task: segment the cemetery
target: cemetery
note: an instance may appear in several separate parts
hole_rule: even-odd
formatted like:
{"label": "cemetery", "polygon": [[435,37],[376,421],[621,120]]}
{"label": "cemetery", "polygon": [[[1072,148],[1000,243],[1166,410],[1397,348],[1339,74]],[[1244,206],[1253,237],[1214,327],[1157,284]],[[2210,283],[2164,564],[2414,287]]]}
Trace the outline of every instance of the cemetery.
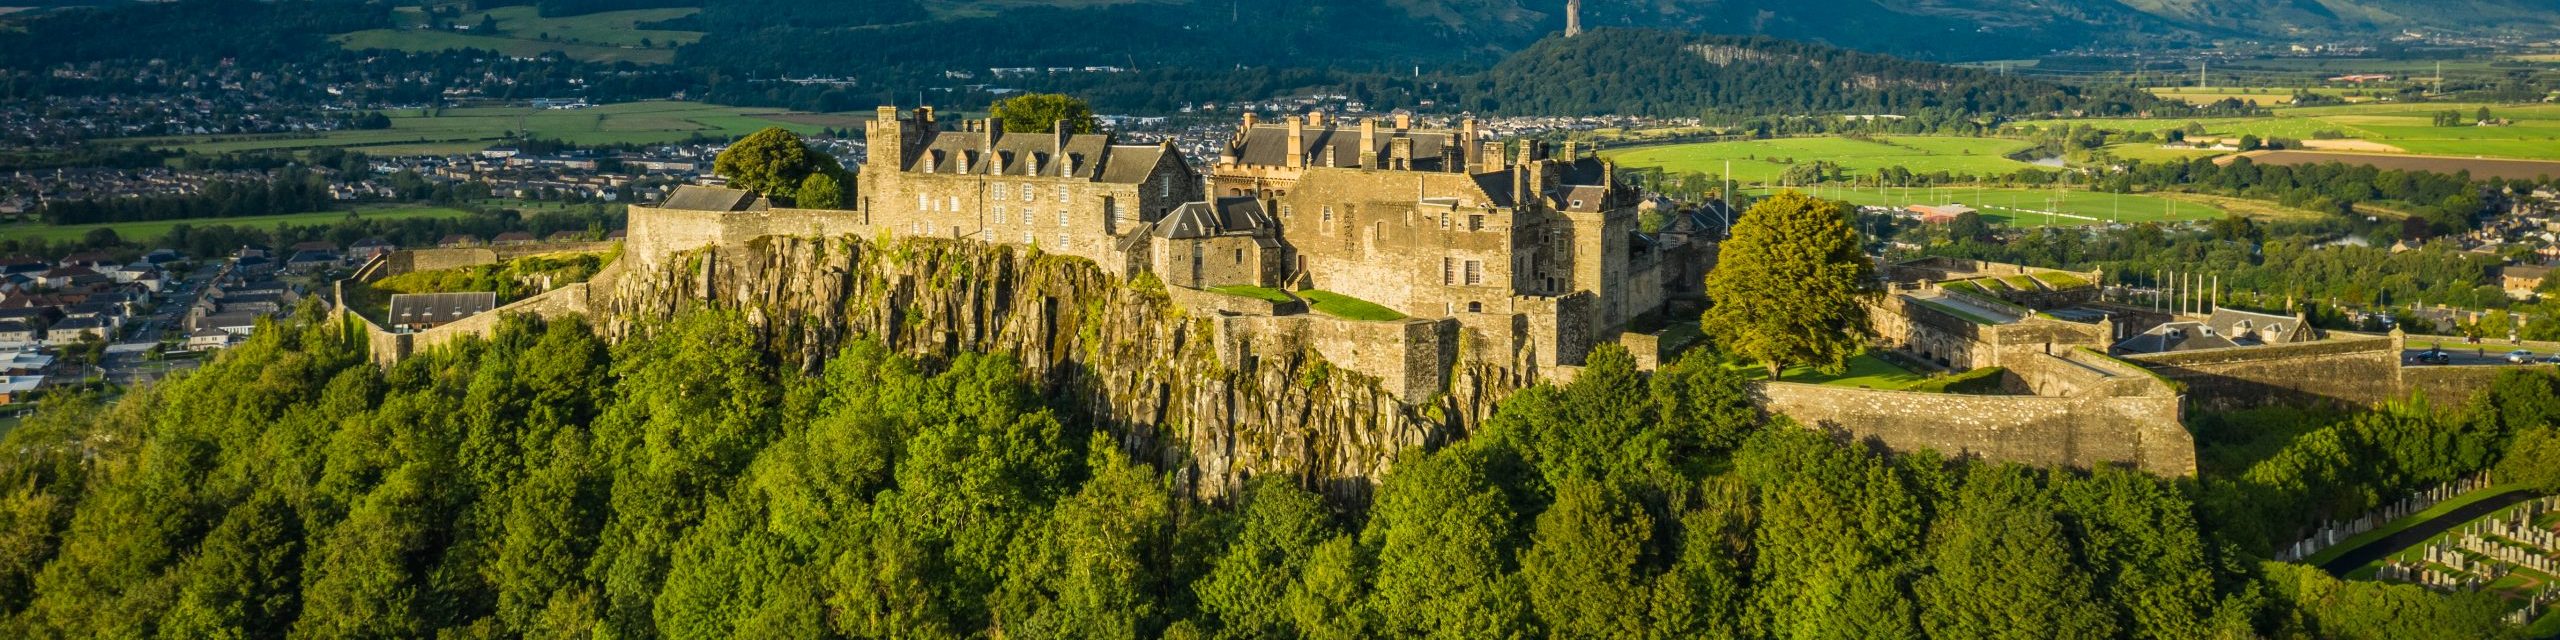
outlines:
{"label": "cemetery", "polygon": [[2421,586],[2441,592],[2486,591],[2496,593],[2512,604],[2506,621],[2522,627],[2551,614],[2551,606],[2560,599],[2560,496],[2546,496],[2530,499],[2461,525],[2353,573],[2351,577],[2363,577]]}

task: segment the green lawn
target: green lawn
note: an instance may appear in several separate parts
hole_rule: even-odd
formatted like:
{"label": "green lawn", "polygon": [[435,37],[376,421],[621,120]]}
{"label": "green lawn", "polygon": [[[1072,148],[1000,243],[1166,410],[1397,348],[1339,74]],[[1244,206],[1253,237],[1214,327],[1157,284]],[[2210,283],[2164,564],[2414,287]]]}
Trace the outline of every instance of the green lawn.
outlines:
{"label": "green lawn", "polygon": [[1995,325],[2003,323],[1998,319],[1983,316],[1958,306],[1937,302],[1933,300],[1921,298],[1913,298],[1912,301],[1935,310],[1982,325]]}
{"label": "green lawn", "polygon": [[[420,52],[473,49],[496,51],[507,56],[532,57],[556,51],[576,59],[593,62],[630,62],[661,65],[672,61],[676,47],[701,39],[702,32],[641,29],[640,24],[672,19],[698,12],[699,8],[675,8],[614,11],[553,18],[541,17],[534,6],[513,6],[465,14],[452,24],[471,26],[475,30],[459,31],[426,28],[423,14],[411,6],[396,13],[403,21],[401,28],[368,30],[336,35],[331,40],[350,50],[381,49]],[[496,32],[476,31],[485,17],[495,19]]]}
{"label": "green lawn", "polygon": [[1376,321],[1398,320],[1405,318],[1404,314],[1374,303],[1342,294],[1320,290],[1304,290],[1298,295],[1308,301],[1313,310],[1330,315],[1351,320]]}
{"label": "green lawn", "polygon": [[830,126],[850,127],[861,123],[862,116],[799,113],[763,108],[728,107],[681,101],[647,101],[574,109],[541,110],[528,107],[465,107],[437,111],[405,110],[389,112],[393,122],[389,129],[334,131],[319,135],[184,136],[114,139],[112,145],[145,144],[158,148],[177,148],[205,154],[253,150],[346,147],[371,153],[418,152],[466,152],[500,144],[511,131],[580,144],[676,142],[695,135],[727,138],[744,135],[768,127],[780,127],[806,135]]}
{"label": "green lawn", "polygon": [[1976,208],[1987,220],[2014,226],[2081,226],[2110,223],[2171,222],[2218,219],[2230,214],[2220,206],[2140,194],[2120,194],[2073,190],[2007,189],[1959,187],[1935,188],[1872,188],[1825,187],[1799,190],[1830,199],[1845,200],[1856,204],[1900,208],[1915,205],[1962,204]]}
{"label": "green lawn", "polygon": [[[269,227],[285,223],[304,225],[325,224],[348,218],[348,210],[333,211],[224,218],[209,218],[74,225],[55,225],[33,222],[0,224],[0,239],[40,239],[59,242],[80,239],[95,228],[112,228],[127,242],[144,242],[164,236],[173,228],[182,224],[197,226],[225,225],[251,227]],[[459,217],[470,213],[461,209],[420,205],[366,205],[355,207],[358,216],[369,219],[390,220],[417,218]]]}
{"label": "green lawn", "polygon": [[2030,146],[2023,140],[1995,138],[1904,136],[1869,141],[1835,137],[1816,137],[1682,144],[1632,148],[1604,153],[1622,165],[1632,167],[1661,167],[1667,170],[1722,174],[1730,160],[1734,180],[1766,184],[1776,181],[1790,165],[1820,160],[1836,163],[1858,176],[1869,176],[1879,169],[1898,165],[1917,173],[1945,172],[1980,175],[2004,174],[2033,165],[2004,157]]}
{"label": "green lawn", "polygon": [[1285,292],[1275,288],[1247,285],[1210,286],[1209,291],[1230,295],[1263,300],[1276,303],[1287,303],[1296,300]]}
{"label": "green lawn", "polygon": [[[1850,358],[1840,374],[1825,374],[1806,364],[1788,368],[1781,376],[1782,381],[1789,382],[1854,387],[1885,390],[1900,390],[1930,380],[1932,376],[1906,368],[1871,352]],[[1745,372],[1751,380],[1765,378],[1765,368],[1757,363],[1736,361],[1725,365]]]}

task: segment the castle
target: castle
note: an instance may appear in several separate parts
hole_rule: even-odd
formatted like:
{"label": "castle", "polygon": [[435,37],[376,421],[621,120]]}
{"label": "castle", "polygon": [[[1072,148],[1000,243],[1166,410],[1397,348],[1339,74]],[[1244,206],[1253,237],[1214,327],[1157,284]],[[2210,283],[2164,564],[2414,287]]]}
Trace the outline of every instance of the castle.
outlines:
{"label": "castle", "polygon": [[[1232,286],[1318,292],[1370,302],[1408,318],[1357,323],[1306,312],[1304,304],[1260,309],[1207,298],[1226,315],[1294,316],[1342,339],[1324,355],[1404,389],[1432,389],[1461,360],[1563,376],[1597,346],[1658,322],[1670,304],[1695,297],[1715,254],[1712,243],[1686,232],[1640,233],[1635,190],[1615,181],[1610,163],[1573,144],[1500,143],[1465,119],[1454,129],[1419,129],[1408,116],[1344,123],[1315,113],[1268,123],[1247,115],[1212,167],[1197,170],[1169,145],[1122,145],[1107,134],[1074,134],[1061,125],[1046,133],[1006,133],[994,119],[945,125],[926,107],[905,114],[884,106],[867,131],[871,154],[842,210],[785,210],[752,193],[687,186],[658,208],[748,214],[718,221],[711,235],[634,230],[642,255],[770,234],[924,237],[1016,245],[1085,258],[1126,279],[1145,273],[1189,295]],[[1309,328],[1256,325],[1261,333],[1304,333]]]}

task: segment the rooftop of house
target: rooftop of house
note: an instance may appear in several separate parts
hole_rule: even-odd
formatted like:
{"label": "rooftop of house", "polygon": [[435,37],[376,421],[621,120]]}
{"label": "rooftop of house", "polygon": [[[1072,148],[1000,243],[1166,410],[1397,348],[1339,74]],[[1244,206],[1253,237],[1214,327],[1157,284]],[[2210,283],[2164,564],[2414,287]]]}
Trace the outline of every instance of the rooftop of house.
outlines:
{"label": "rooftop of house", "polygon": [[682,185],[669,194],[660,206],[669,209],[709,211],[758,211],[770,208],[769,201],[752,191],[723,187],[699,185]]}

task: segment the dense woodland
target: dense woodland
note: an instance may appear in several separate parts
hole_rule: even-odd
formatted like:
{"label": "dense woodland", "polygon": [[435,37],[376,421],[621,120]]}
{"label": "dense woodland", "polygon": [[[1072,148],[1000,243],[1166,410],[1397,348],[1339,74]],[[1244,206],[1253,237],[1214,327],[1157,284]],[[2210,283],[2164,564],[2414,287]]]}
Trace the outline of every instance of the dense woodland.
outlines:
{"label": "dense woodland", "polygon": [[2482,401],[2350,415],[2294,415],[2283,429],[2227,429],[2201,481],[2171,481],[2121,469],[2051,472],[1920,454],[1892,456],[1755,414],[1735,373],[1701,353],[1647,376],[1621,351],[1603,349],[1573,384],[1518,393],[1472,436],[1435,451],[1408,451],[1367,503],[1328,499],[1274,476],[1230,504],[1199,504],[1175,493],[1166,471],[1136,461],[1003,355],[920,361],[856,340],[811,376],[777,364],[733,313],[693,311],[611,346],[577,322],[508,321],[492,340],[431,352],[386,370],[364,363],[361,338],[338,323],[271,326],[195,373],[103,406],[64,398],[0,440],[0,626],[8,637],[1079,637],[1846,637],[2504,637],[2488,595],[2446,596],[2253,560],[2315,519],[2357,511],[2410,486],[2500,464],[2547,474],[2560,466],[2553,376],[2518,372]]}

